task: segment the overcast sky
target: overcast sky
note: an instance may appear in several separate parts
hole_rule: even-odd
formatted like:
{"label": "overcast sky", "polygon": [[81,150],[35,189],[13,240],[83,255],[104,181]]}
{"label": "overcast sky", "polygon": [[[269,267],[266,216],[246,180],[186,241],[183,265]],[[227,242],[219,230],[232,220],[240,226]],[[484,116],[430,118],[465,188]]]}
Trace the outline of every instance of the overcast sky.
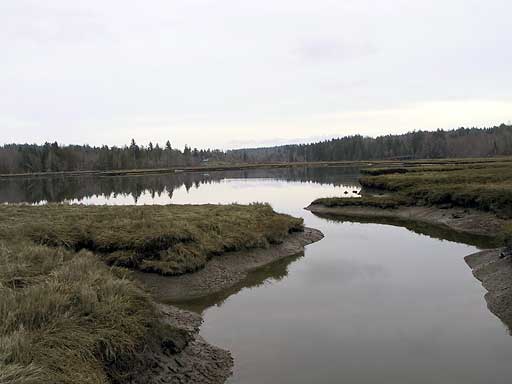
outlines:
{"label": "overcast sky", "polygon": [[122,0],[1,0],[0,8],[0,142],[58,142],[118,145],[127,144],[132,137],[139,143],[171,141],[176,146],[218,147],[223,148],[277,144],[353,134],[376,135],[420,129],[453,128],[460,126],[487,126],[512,121],[512,29],[510,25],[512,0],[308,0]]}

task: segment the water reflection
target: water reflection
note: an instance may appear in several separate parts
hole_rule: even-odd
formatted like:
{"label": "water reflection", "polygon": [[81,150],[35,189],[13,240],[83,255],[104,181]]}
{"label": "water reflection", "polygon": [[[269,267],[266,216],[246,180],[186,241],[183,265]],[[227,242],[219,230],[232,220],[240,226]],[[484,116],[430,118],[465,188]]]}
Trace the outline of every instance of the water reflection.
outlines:
{"label": "water reflection", "polygon": [[314,215],[328,221],[342,223],[346,222],[353,223],[363,223],[384,224],[406,228],[411,231],[420,234],[428,236],[435,239],[444,240],[476,246],[482,249],[500,246],[496,239],[483,235],[465,233],[456,231],[448,227],[421,222],[417,222],[399,218],[387,217],[376,217],[372,218],[356,217],[345,217],[338,215],[334,215],[326,213],[316,213],[315,211]]}
{"label": "water reflection", "polygon": [[183,190],[188,192],[192,189],[197,189],[203,186],[219,183],[227,179],[256,179],[261,180],[266,179],[285,182],[289,181],[324,185],[339,186],[346,184],[358,190],[356,179],[358,172],[358,168],[348,167],[300,167],[295,168],[241,170],[235,171],[219,171],[207,173],[183,173],[131,176],[99,177],[95,176],[63,177],[9,178],[0,180],[0,203],[26,203],[37,204],[49,202],[54,203],[64,202],[94,204],[148,204],[157,203],[161,204],[170,203],[176,190]]}
{"label": "water reflection", "polygon": [[236,294],[244,289],[251,289],[278,282],[288,276],[288,267],[294,262],[304,257],[304,252],[296,255],[290,256],[276,261],[270,264],[258,268],[248,273],[247,277],[239,283],[221,292],[208,296],[179,303],[179,307],[184,309],[193,311],[201,314],[207,309],[214,306],[222,306],[229,297]]}
{"label": "water reflection", "polygon": [[268,282],[238,289],[227,298],[202,304],[205,322],[200,333],[208,340],[232,351],[235,359],[235,373],[230,383],[358,383],[507,383],[512,370],[508,357],[512,351],[512,345],[502,324],[487,310],[483,296],[484,291],[463,260],[463,256],[474,251],[474,247],[436,239],[393,226],[330,221],[305,213],[307,225],[321,229],[325,236],[323,240],[308,247],[304,256],[286,265],[286,278],[265,280],[264,274],[259,279]]}

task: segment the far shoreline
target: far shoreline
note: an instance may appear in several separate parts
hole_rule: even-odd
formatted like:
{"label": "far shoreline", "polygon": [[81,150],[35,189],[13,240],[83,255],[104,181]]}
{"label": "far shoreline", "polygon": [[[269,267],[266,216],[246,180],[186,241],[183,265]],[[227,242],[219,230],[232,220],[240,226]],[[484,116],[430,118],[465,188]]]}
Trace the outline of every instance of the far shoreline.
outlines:
{"label": "far shoreline", "polygon": [[211,166],[186,166],[151,169],[98,170],[67,171],[7,174],[0,174],[0,179],[23,178],[56,177],[56,176],[67,177],[92,176],[128,176],[151,175],[182,173],[207,172],[239,170],[264,169],[325,166],[350,166],[359,167],[368,166],[373,164],[392,165],[399,165],[403,164],[402,162],[381,160],[382,161],[330,161],[308,162],[265,163],[256,163],[234,164]]}
{"label": "far shoreline", "polygon": [[393,167],[398,166],[414,166],[424,164],[434,164],[438,165],[451,164],[458,164],[489,163],[503,161],[511,161],[510,157],[502,156],[485,158],[453,158],[401,160],[399,159],[361,160],[316,161],[298,162],[247,163],[218,164],[216,165],[211,164],[207,165],[185,166],[171,166],[164,168],[150,168],[130,169],[108,170],[87,170],[65,171],[57,171],[24,173],[0,174],[0,179],[23,178],[56,177],[56,176],[67,177],[92,176],[127,176],[150,175],[181,173],[205,172],[239,170],[306,167],[336,166],[371,167],[376,165]]}

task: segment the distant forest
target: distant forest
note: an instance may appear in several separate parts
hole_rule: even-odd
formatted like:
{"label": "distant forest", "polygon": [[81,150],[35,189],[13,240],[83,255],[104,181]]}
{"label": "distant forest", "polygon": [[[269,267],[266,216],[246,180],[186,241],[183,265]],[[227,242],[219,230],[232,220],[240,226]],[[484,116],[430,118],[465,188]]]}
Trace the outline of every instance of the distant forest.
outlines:
{"label": "distant forest", "polygon": [[283,162],[361,160],[410,159],[450,158],[463,157],[483,157],[505,155],[512,155],[512,126],[503,124],[497,127],[487,128],[460,128],[455,130],[417,131],[399,135],[388,135],[375,138],[358,135],[334,139],[310,144],[288,145],[274,147],[233,150],[227,152],[227,157],[233,160],[248,162]]}
{"label": "distant forest", "polygon": [[200,150],[186,146],[183,151],[172,147],[169,140],[163,148],[157,144],[139,145],[133,140],[129,146],[119,147],[76,145],[62,146],[55,142],[42,145],[30,144],[8,144],[0,147],[0,174],[92,170],[110,170],[179,167],[199,165],[208,162],[245,162],[249,163],[360,160],[409,159],[445,158],[464,157],[483,157],[505,155],[512,155],[512,126],[503,124],[493,128],[463,128],[447,131],[417,131],[399,135],[388,135],[375,138],[356,135],[309,144],[291,145],[263,148],[231,150],[226,152],[218,150]]}
{"label": "distant forest", "polygon": [[98,170],[147,169],[197,165],[206,159],[215,160],[222,160],[226,157],[224,152],[216,150],[200,150],[186,146],[183,151],[172,147],[169,140],[163,148],[157,144],[139,145],[132,139],[131,145],[122,147],[109,146],[93,147],[86,145],[77,145],[61,146],[56,142],[42,145],[30,144],[10,144],[0,147],[0,173],[23,173]]}

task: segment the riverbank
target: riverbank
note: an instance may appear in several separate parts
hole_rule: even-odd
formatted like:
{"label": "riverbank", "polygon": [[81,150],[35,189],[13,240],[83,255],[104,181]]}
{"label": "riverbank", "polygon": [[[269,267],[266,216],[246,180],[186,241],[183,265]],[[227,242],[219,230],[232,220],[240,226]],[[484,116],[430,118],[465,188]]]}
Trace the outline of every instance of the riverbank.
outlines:
{"label": "riverbank", "polygon": [[172,277],[143,273],[139,272],[135,275],[145,286],[149,288],[157,301],[165,303],[173,303],[184,302],[211,296],[230,288],[244,280],[250,271],[279,260],[303,252],[305,246],[320,240],[324,237],[320,231],[305,227],[303,232],[291,233],[281,244],[276,244],[266,249],[254,249],[231,252],[221,257],[212,259],[203,269],[195,273]]}
{"label": "riverbank", "polygon": [[500,249],[487,250],[470,255],[465,257],[465,260],[472,270],[474,275],[482,284],[484,288],[488,291],[485,297],[489,310],[499,318],[508,328],[512,333],[512,263],[511,256],[504,257],[500,257]]}
{"label": "riverbank", "polygon": [[[358,206],[327,206],[316,202],[305,208],[318,216],[326,218],[330,217],[341,220],[368,222],[373,222],[406,227],[413,230],[417,228],[419,232],[428,234],[430,232],[436,237],[451,239],[486,248],[500,246],[502,242],[501,235],[509,222],[492,214],[471,209],[451,208],[440,209],[435,207],[402,206],[390,208],[383,208],[362,205]],[[425,225],[429,226],[428,230]]]}
{"label": "riverbank", "polygon": [[503,250],[504,242],[509,233],[510,220],[500,218],[493,214],[470,209],[406,206],[391,208],[382,208],[358,206],[329,207],[319,204],[313,204],[305,208],[318,216],[328,219],[375,223],[379,223],[405,227],[415,232],[438,238],[474,245],[485,250],[465,257],[465,261],[472,270],[473,274],[488,292],[484,296],[489,310],[505,324],[512,333],[512,256],[501,258],[500,254]]}
{"label": "riverbank", "polygon": [[362,187],[362,197],[351,199],[340,197],[329,197],[317,199],[307,208],[316,213],[369,219],[374,218],[386,218],[437,225],[457,232],[487,237],[496,241],[497,246],[512,238],[512,164],[508,158],[498,158],[493,161],[485,160],[470,162],[463,161],[446,164],[410,164],[406,167],[374,167],[362,170],[363,176],[359,180]]}
{"label": "riverbank", "polygon": [[398,166],[403,164],[402,162],[381,160],[376,162],[362,161],[330,161],[308,162],[265,163],[254,163],[232,164],[193,166],[177,166],[165,168],[151,169],[137,169],[105,170],[73,171],[49,172],[19,173],[17,174],[0,174],[0,179],[17,178],[53,177],[104,176],[106,177],[113,176],[130,176],[181,173],[200,172],[204,173],[218,171],[248,170],[255,169],[297,168],[306,167],[331,166],[352,166],[356,167],[367,166],[371,164],[376,163],[387,166],[392,165]]}
{"label": "riverbank", "polygon": [[494,313],[508,326],[512,326],[512,269],[510,257],[499,259],[502,247],[512,242],[512,168],[509,159],[498,159],[494,162],[485,161],[470,163],[459,163],[440,165],[413,165],[408,167],[374,168],[363,170],[364,176],[359,180],[363,188],[361,198],[328,197],[315,200],[306,209],[319,216],[341,220],[385,223],[409,228],[418,232],[433,236],[474,245],[487,250],[467,257],[466,261],[473,270],[475,275],[489,292],[486,296],[489,308]]}
{"label": "riverbank", "polygon": [[158,295],[153,297],[147,293],[148,288],[133,276],[148,275],[187,283],[173,283],[180,296],[195,284],[195,294],[208,295],[241,280],[249,270],[303,250],[304,245],[318,240],[323,236],[317,231],[305,229],[301,219],[275,213],[267,204],[255,204],[247,206],[235,205],[113,207],[100,207],[52,205],[38,207],[23,205],[0,206],[0,335],[3,341],[0,345],[0,382],[19,383],[35,382],[98,383],[223,383],[230,374],[233,362],[229,353],[210,345],[198,336],[200,316],[168,305],[158,304]]}
{"label": "riverbank", "polygon": [[279,245],[274,245],[267,249],[257,249],[228,253],[221,257],[213,259],[201,271],[180,276],[168,277],[138,272],[134,276],[151,294],[155,301],[162,303],[173,303],[161,305],[171,324],[192,334],[191,340],[183,350],[173,355],[151,353],[147,358],[153,362],[151,368],[138,377],[131,384],[187,383],[194,384],[223,384],[231,374],[234,362],[230,352],[211,345],[198,335],[202,319],[198,313],[188,311],[175,307],[181,302],[200,301],[225,292],[246,279],[249,272],[283,259],[304,252],[304,246],[320,240],[323,236],[319,231],[305,227],[304,232],[292,234]]}
{"label": "riverbank", "polygon": [[150,350],[143,355],[148,364],[147,368],[129,381],[128,384],[181,384],[185,383],[198,384],[223,384],[231,374],[233,363],[233,358],[229,352],[212,345],[199,336],[199,329],[202,322],[201,316],[193,312],[185,311],[169,305],[159,305],[166,322],[176,328],[184,331],[190,336],[186,344],[170,352],[164,350],[154,351]]}
{"label": "riverbank", "polygon": [[375,170],[388,169],[393,169],[393,173],[405,173],[415,167],[422,166],[434,166],[439,167],[446,166],[450,167],[469,166],[476,164],[487,164],[508,162],[512,162],[512,157],[497,157],[495,158],[476,158],[452,159],[396,160],[391,159],[375,160],[358,160],[350,161],[346,160],[334,161],[283,162],[275,163],[223,163],[193,166],[173,166],[161,168],[122,169],[100,170],[56,171],[5,174],[0,174],[0,179],[5,178],[62,177],[95,176],[129,176],[191,172],[205,172],[239,170],[308,167],[331,166],[374,167]]}
{"label": "riverbank", "polygon": [[263,204],[240,205],[236,204],[226,205],[106,206],[95,206],[50,204],[42,206],[16,205],[0,205],[0,238],[19,242],[28,241],[53,247],[63,247],[76,251],[83,249],[93,252],[109,265],[169,276],[175,276],[200,270],[212,259],[228,252],[258,248],[265,249],[272,245],[281,243],[290,233],[303,231],[303,221],[288,215],[275,213],[269,205]]}

